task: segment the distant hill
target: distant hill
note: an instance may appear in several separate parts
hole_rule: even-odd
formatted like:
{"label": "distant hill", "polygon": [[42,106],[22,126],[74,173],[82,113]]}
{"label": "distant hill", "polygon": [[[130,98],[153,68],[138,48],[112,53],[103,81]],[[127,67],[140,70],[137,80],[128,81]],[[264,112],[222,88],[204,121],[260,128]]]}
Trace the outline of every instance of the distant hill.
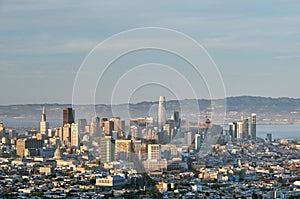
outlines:
{"label": "distant hill", "polygon": [[[300,123],[300,99],[286,98],[272,98],[248,96],[243,96],[239,97],[230,97],[226,99],[226,122],[237,120],[242,116],[247,117],[253,112],[257,114],[258,123],[265,124],[283,124]],[[76,119],[85,118],[90,122],[92,116],[96,114],[101,117],[119,116],[123,119],[127,120],[131,117],[140,117],[151,116],[156,119],[158,101],[154,102],[142,102],[135,104],[105,105],[84,105],[74,106],[76,113]],[[186,99],[184,100],[173,100],[167,101],[167,116],[170,117],[173,111],[180,111],[183,119],[187,119],[193,122],[198,122],[199,116],[203,121],[207,114],[209,117],[213,108],[224,108],[221,100],[214,100],[212,101],[204,99],[195,100],[191,99]],[[6,126],[17,126],[38,127],[41,115],[42,104],[26,104],[22,105],[12,105],[0,106],[0,119],[4,122]],[[51,126],[57,126],[62,124],[62,110],[66,107],[71,107],[71,104],[45,104],[46,109],[47,119],[50,123]],[[218,123],[222,123],[222,118],[218,115],[214,115],[214,122]]]}

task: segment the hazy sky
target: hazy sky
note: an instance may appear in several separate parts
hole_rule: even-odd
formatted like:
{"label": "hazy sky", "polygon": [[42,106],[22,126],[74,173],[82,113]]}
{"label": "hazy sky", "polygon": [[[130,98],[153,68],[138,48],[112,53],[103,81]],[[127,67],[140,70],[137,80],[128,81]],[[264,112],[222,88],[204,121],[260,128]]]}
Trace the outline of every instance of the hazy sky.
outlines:
{"label": "hazy sky", "polygon": [[[259,0],[243,1],[237,0],[215,1],[178,1],[174,0],[166,1],[113,1],[32,1],[0,1],[0,85],[1,93],[0,104],[41,103],[71,103],[73,86],[76,74],[83,60],[96,45],[111,36],[127,29],[153,26],[173,29],[188,35],[205,47],[219,69],[224,81],[227,96],[254,95],[277,97],[287,96],[299,98],[300,72],[300,1],[284,0]],[[130,55],[117,64],[111,74],[118,73],[118,67],[125,65],[146,64],[150,62],[162,62],[176,68],[180,60],[175,62],[173,58],[162,53],[152,52]],[[131,102],[146,100],[157,100],[159,95],[165,95],[171,99],[177,96],[157,88],[138,85],[136,93],[131,96]],[[98,86],[96,99],[96,103],[110,103],[107,90]],[[128,98],[120,96],[114,103],[128,102]],[[108,75],[104,81],[109,83],[112,76]],[[146,75],[156,77],[157,71]],[[203,91],[203,99],[210,95]],[[186,98],[193,97],[187,94]],[[195,81],[191,75],[191,81]]]}

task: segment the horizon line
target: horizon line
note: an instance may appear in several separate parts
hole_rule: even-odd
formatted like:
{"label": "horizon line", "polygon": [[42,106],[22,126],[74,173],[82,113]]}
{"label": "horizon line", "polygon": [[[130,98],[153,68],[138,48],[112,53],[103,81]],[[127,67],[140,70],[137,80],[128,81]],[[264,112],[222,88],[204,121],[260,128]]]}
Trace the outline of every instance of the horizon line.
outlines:
{"label": "horizon line", "polygon": [[[51,103],[45,102],[47,103],[25,103],[7,104],[1,104],[0,106],[7,106],[34,105],[42,105],[40,106],[47,105],[58,105],[77,106],[90,106],[105,105],[105,106],[112,105],[110,106],[126,105],[130,104],[133,105],[143,103],[158,103],[158,100],[154,101],[148,101],[144,100],[146,101],[141,101],[133,103],[128,103],[110,104],[101,103],[91,104],[79,104],[65,103],[61,103],[55,102]],[[230,98],[252,97],[255,98],[262,98],[281,99],[287,99],[300,100],[300,98],[281,96],[283,97],[271,97],[267,96],[249,95],[242,95],[238,96],[231,96],[225,97],[225,100],[229,99]],[[188,98],[184,99],[174,99],[166,100],[166,102],[171,101],[175,101],[194,100],[213,100],[211,101],[223,100],[224,98],[218,98],[214,99],[202,98],[194,99],[196,98]]]}

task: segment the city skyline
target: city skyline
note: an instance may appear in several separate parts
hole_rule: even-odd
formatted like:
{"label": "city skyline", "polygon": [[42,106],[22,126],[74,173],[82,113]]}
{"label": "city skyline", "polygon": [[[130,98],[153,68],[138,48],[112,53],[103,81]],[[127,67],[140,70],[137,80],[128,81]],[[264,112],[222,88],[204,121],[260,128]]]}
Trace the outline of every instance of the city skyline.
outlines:
{"label": "city skyline", "polygon": [[[72,103],[72,91],[76,73],[87,54],[98,44],[113,35],[133,28],[152,27],[158,27],[169,28],[183,33],[194,39],[206,49],[218,67],[224,81],[227,96],[242,96],[246,95],[255,96],[300,98],[300,94],[296,92],[298,83],[299,61],[299,2],[290,1],[286,2],[276,1],[272,3],[255,1],[247,2],[232,1],[224,2],[198,2],[194,1],[189,4],[177,1],[168,2],[142,3],[135,0],[121,6],[119,1],[111,2],[91,2],[91,4],[82,4],[66,6],[66,2],[41,3],[32,1],[31,3],[11,2],[1,2],[1,29],[0,36],[1,40],[0,61],[1,69],[0,78],[1,84],[0,89],[6,91],[1,99],[0,104],[57,103]],[[154,54],[143,53],[136,55],[129,56],[121,63],[116,63],[117,68],[123,65],[134,65],[144,61],[159,61],[176,68],[175,63],[166,55],[156,55],[156,59],[149,59]],[[134,94],[130,102],[155,101],[154,93],[165,96],[169,99],[178,99],[173,94],[161,88],[148,88],[146,93],[142,89]],[[109,104],[111,96],[105,96],[100,90],[105,93],[110,87],[97,89],[96,103]],[[171,3],[178,10],[163,10]],[[128,103],[128,98],[119,98],[116,103]],[[202,98],[209,98],[208,92],[203,92]],[[201,90],[205,90],[205,85],[198,84]],[[140,62],[133,62],[137,55]],[[146,75],[154,76],[158,73],[154,72]],[[187,98],[193,98],[190,94],[185,93]],[[169,42],[175,42],[164,38],[160,39]],[[113,46],[112,51],[120,46]],[[181,86],[181,90],[185,91],[185,87]],[[40,97],[35,97],[38,92]],[[193,77],[190,81],[196,81]],[[136,9],[132,7],[138,5]],[[113,70],[117,74],[118,70]]]}
{"label": "city skyline", "polygon": [[0,1],[0,88],[2,92],[0,100],[0,198],[180,198],[300,198],[300,95],[298,91],[300,67],[300,2],[289,0],[257,1],[200,1],[194,0],[187,2],[173,0],[144,2],[137,0],[124,1],[118,0],[107,1],[103,0],[79,1],[29,1]]}

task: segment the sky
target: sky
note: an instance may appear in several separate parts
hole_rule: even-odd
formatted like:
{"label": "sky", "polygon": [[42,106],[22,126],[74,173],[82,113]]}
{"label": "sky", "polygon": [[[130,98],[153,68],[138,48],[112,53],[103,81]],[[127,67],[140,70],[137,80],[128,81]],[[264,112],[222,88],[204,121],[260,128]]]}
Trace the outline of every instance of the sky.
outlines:
{"label": "sky", "polygon": [[[216,66],[220,74],[226,96],[240,96],[244,95],[274,97],[287,97],[300,98],[299,86],[300,82],[300,2],[296,0],[270,0],[262,1],[256,0],[242,1],[238,0],[218,1],[214,0],[206,1],[192,1],[186,2],[177,0],[155,1],[144,2],[139,0],[131,1],[118,0],[102,1],[15,1],[0,1],[0,87],[1,93],[0,104],[70,103],[74,100],[74,87],[80,68],[91,51],[100,43],[121,32],[137,28],[152,27],[157,27],[174,30],[184,34],[196,41],[204,48]],[[169,53],[155,50],[141,50],[124,56],[112,64],[107,72],[96,85],[90,85],[94,94],[94,100],[87,99],[83,91],[75,96],[82,103],[121,103],[158,100],[158,95],[165,95],[167,99],[182,99],[195,97],[188,87],[197,90],[197,98],[210,98],[214,90],[207,88],[207,83],[220,80],[213,77],[199,77],[194,74],[192,67],[177,56],[173,56]],[[197,58],[196,54],[183,43],[178,42],[175,37],[157,34],[154,36],[145,34],[135,40],[138,45],[144,39],[156,39],[161,43],[165,42],[175,46]],[[109,46],[106,51],[100,54],[95,62],[101,64],[101,58],[108,53],[113,54],[125,45],[123,41]],[[78,85],[84,85],[90,76],[83,75]],[[128,75],[127,71],[141,65],[142,71],[136,71]],[[159,82],[165,76],[166,84]],[[111,90],[116,91],[113,95]]]}

